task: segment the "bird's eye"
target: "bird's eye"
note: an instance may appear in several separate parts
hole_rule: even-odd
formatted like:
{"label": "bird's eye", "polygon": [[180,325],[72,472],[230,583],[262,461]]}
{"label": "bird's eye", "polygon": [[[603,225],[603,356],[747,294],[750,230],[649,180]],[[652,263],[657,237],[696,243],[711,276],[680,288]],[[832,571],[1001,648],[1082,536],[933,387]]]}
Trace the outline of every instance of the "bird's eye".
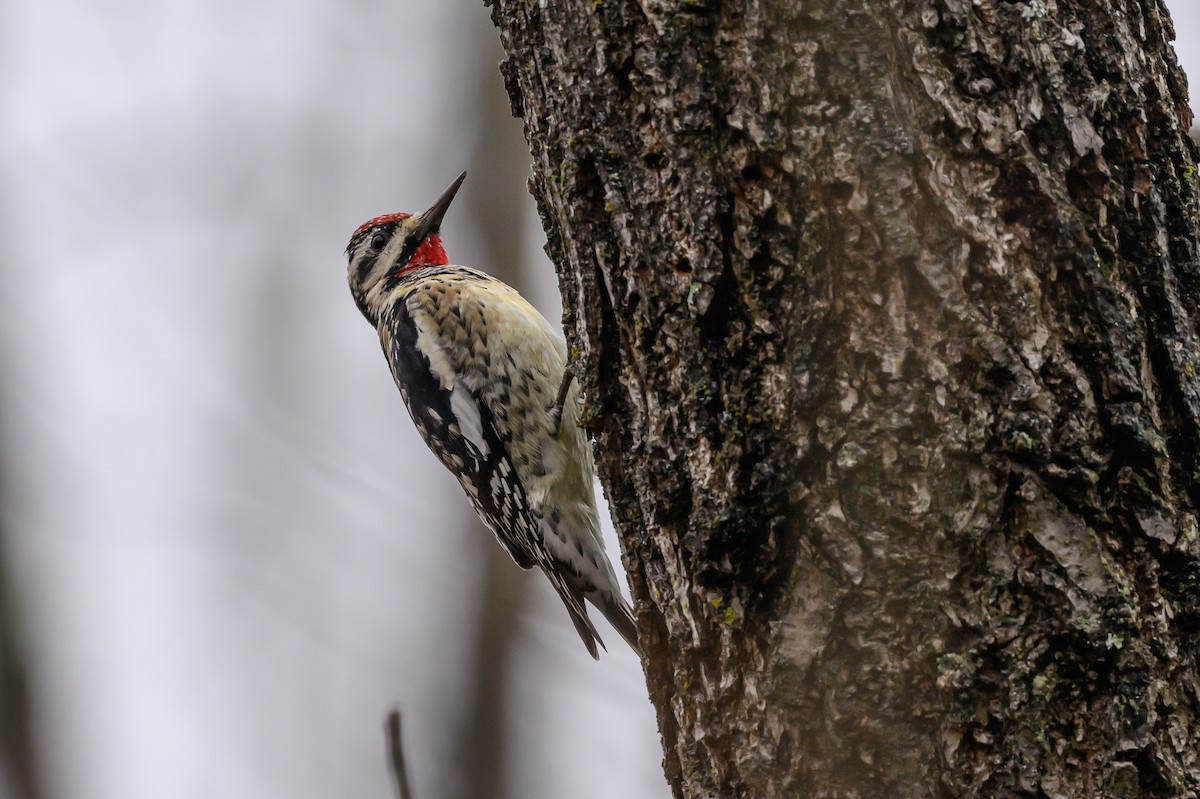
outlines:
{"label": "bird's eye", "polygon": [[370,240],[370,245],[372,252],[378,252],[382,250],[386,244],[387,238],[383,233],[375,233]]}

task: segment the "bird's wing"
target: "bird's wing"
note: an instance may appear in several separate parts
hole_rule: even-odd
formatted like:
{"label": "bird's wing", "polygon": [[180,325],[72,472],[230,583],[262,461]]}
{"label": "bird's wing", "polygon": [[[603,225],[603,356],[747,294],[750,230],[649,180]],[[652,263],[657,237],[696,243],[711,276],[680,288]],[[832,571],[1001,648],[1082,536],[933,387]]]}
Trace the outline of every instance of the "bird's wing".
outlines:
{"label": "bird's wing", "polygon": [[[575,627],[593,657],[597,656],[596,643],[603,645],[584,609],[582,592],[568,581],[542,539],[539,498],[530,497],[531,478],[542,458],[534,442],[538,436],[528,425],[546,425],[555,388],[546,387],[560,377],[565,354],[556,350],[552,332],[545,341],[516,338],[510,342],[472,342],[466,331],[487,328],[480,317],[490,299],[467,291],[440,292],[436,283],[419,286],[381,323],[380,334],[395,379],[420,434],[442,463],[455,473],[478,514],[521,568],[540,566],[566,606]],[[517,364],[530,364],[537,372],[526,371]],[[504,326],[504,320],[492,318],[490,323]],[[504,336],[505,330],[495,330],[491,334]],[[550,376],[557,363],[557,377]]]}
{"label": "bird's wing", "polygon": [[471,388],[455,363],[453,353],[433,336],[434,322],[423,307],[398,304],[398,311],[380,325],[380,335],[394,378],[420,435],[441,462],[456,475],[478,514],[521,568],[529,569],[540,560],[529,537],[534,527],[529,517],[528,502],[520,481],[513,479],[515,469],[488,407]]}

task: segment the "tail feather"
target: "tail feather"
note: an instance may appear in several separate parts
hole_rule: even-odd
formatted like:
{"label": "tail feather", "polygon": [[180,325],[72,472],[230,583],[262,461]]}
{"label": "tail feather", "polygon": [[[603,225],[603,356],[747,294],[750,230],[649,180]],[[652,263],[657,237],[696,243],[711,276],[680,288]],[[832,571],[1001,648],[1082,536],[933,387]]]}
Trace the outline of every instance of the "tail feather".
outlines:
{"label": "tail feather", "polygon": [[567,602],[567,609],[577,632],[580,636],[593,659],[599,660],[597,642],[607,653],[607,649],[581,604],[578,610]]}
{"label": "tail feather", "polygon": [[594,659],[599,660],[597,642],[607,651],[606,647],[588,616],[584,605],[582,592],[569,586],[558,570],[543,567],[543,571],[547,576],[566,607],[573,624],[589,653]]}
{"label": "tail feather", "polygon": [[557,569],[542,567],[566,607],[576,630],[592,658],[599,660],[597,644],[607,652],[607,648],[588,615],[584,599],[596,607],[639,657],[641,651],[632,609],[615,590],[592,589],[586,592],[570,584]]}
{"label": "tail feather", "polygon": [[638,655],[643,654],[638,640],[637,629],[632,609],[619,595],[601,595],[598,602],[593,602],[612,626]]}

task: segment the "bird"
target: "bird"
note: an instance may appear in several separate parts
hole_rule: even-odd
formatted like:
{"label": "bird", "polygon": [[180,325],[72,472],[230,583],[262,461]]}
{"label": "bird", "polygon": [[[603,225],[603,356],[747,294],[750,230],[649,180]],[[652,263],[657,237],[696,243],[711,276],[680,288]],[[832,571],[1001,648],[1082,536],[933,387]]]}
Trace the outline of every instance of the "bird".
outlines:
{"label": "bird", "polygon": [[594,465],[587,435],[579,425],[578,387],[564,340],[541,314],[511,286],[479,270],[449,263],[440,233],[443,219],[466,175],[464,170],[424,213],[390,213],[370,219],[355,230],[346,249],[349,290],[360,312],[376,330],[392,376],[418,432],[435,457],[456,477],[477,513],[519,567],[540,569],[561,599],[589,654],[598,660],[597,644],[608,651],[587,612],[585,601],[598,610],[629,645],[640,654],[634,611],[621,595],[615,573],[604,551],[594,489]]}

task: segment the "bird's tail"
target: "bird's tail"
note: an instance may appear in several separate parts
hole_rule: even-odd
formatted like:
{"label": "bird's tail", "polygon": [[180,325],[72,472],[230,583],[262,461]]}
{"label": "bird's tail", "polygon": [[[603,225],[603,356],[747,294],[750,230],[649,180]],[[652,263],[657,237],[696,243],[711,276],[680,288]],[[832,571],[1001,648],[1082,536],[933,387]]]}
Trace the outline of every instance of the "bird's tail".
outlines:
{"label": "bird's tail", "polygon": [[567,609],[575,627],[593,659],[599,660],[597,644],[607,652],[607,649],[587,614],[582,602],[577,600],[577,604],[567,603]]}
{"label": "bird's tail", "polygon": [[633,650],[636,654],[641,655],[641,648],[638,640],[636,624],[631,606],[618,594],[597,592],[587,597],[601,612]]}
{"label": "bird's tail", "polygon": [[566,607],[576,630],[593,659],[599,659],[597,643],[607,651],[605,646],[594,626],[587,614],[584,602],[584,595],[580,590],[568,584],[558,569],[542,567],[544,572]]}
{"label": "bird's tail", "polygon": [[585,593],[557,576],[550,576],[552,584],[562,600],[578,633],[589,653],[595,659],[599,658],[597,646],[608,650],[588,615],[584,599],[597,608],[639,657],[642,652],[638,641],[636,625],[631,608],[618,593],[597,589]]}

